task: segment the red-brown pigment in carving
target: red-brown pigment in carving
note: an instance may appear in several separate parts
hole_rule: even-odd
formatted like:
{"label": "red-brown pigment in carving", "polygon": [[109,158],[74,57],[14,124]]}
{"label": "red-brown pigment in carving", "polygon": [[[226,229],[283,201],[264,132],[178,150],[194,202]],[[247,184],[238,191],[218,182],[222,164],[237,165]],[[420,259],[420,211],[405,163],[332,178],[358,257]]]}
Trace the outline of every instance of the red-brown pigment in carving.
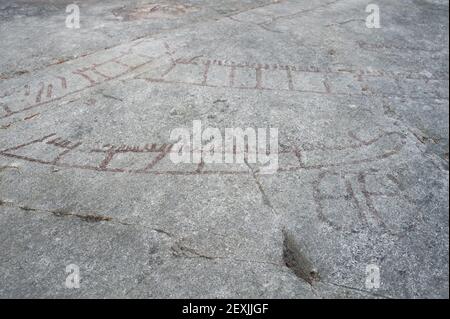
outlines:
{"label": "red-brown pigment in carving", "polygon": [[57,76],[58,79],[60,79],[62,88],[65,89],[67,89],[67,81],[65,77],[63,77]]}
{"label": "red-brown pigment in carving", "polygon": [[57,157],[53,160],[52,164],[54,165],[58,164],[61,159],[70,152],[81,145],[83,144],[80,141],[79,143],[71,144],[70,145],[65,147],[66,148],[64,151],[57,155]]}
{"label": "red-brown pigment in carving", "polygon": [[[107,172],[134,173],[145,173],[157,175],[161,175],[165,174],[170,175],[220,174],[230,174],[235,175],[248,173],[244,171],[221,171],[203,170],[203,165],[200,165],[200,169],[191,172],[175,171],[164,171],[152,170],[167,154],[171,152],[173,144],[164,144],[160,145],[154,144],[147,144],[143,147],[131,146],[126,145],[118,147],[107,145],[102,149],[93,148],[90,152],[94,153],[96,152],[105,153],[105,157],[98,166],[81,165],[60,163],[61,158],[72,150],[81,145],[81,142],[75,144],[69,141],[59,138],[54,139],[47,142],[48,145],[64,148],[66,150],[61,153],[52,161],[46,161],[21,155],[13,154],[10,152],[29,145],[39,143],[45,141],[56,134],[51,134],[24,144],[1,151],[0,154],[7,157],[17,158],[32,162],[54,165],[64,167],[79,168],[83,169]],[[387,152],[383,154],[364,159],[330,164],[319,164],[306,166],[302,161],[301,151],[296,147],[289,148],[285,147],[279,153],[282,154],[293,153],[297,158],[299,163],[298,166],[286,168],[280,167],[277,172],[289,172],[301,170],[313,170],[337,167],[339,166],[352,165],[377,161],[388,157],[399,152],[402,146],[398,146],[395,150]],[[111,168],[107,167],[117,153],[142,153],[145,152],[156,152],[160,154],[142,169]],[[373,143],[384,136],[395,134],[402,136],[401,134],[392,132],[393,133],[386,133],[370,141]],[[359,147],[366,145],[370,145],[369,142],[360,143]],[[346,148],[358,148],[358,146],[351,145]],[[232,151],[236,155],[236,146]],[[323,149],[322,145],[319,149]]]}
{"label": "red-brown pigment in carving", "polygon": [[151,169],[167,155],[171,150],[173,146],[173,144],[170,144],[165,150],[158,155],[157,155],[155,159],[145,167],[142,171],[146,172]]}
{"label": "red-brown pigment in carving", "polygon": [[386,226],[379,213],[376,209],[374,204],[372,200],[371,194],[368,191],[366,185],[366,174],[361,172],[358,176],[358,180],[360,184],[362,194],[364,195],[366,202],[366,204],[372,214],[380,224],[384,227],[386,227]]}
{"label": "red-brown pigment in carving", "polygon": [[52,96],[53,85],[51,84],[49,84],[47,88],[47,92],[46,96],[47,98],[51,98]]}

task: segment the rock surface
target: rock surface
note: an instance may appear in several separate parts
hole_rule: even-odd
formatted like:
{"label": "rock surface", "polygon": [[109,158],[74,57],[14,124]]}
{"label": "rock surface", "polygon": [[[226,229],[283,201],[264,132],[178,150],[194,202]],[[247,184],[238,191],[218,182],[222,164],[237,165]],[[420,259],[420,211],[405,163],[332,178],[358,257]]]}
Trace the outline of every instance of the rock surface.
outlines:
{"label": "rock surface", "polygon": [[[365,26],[367,0],[256,1],[89,1],[80,5],[81,29],[66,29],[66,7],[71,1],[0,1],[0,75],[0,297],[102,297],[157,298],[448,298],[448,189],[448,112],[448,0],[377,1],[381,11],[381,29],[370,29]],[[280,144],[278,173],[264,176],[250,165],[176,165],[169,160],[166,152],[171,130],[180,127],[191,128],[193,120],[201,120],[205,127],[278,128]],[[81,279],[79,290],[66,288],[67,265],[78,265]],[[380,287],[372,290],[366,286],[368,264],[380,268]]]}

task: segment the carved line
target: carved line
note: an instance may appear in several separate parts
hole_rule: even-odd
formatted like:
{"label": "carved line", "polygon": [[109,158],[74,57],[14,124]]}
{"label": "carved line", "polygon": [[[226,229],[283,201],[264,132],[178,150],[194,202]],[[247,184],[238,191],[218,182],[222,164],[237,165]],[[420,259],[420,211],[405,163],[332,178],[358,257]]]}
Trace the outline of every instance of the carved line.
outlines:
{"label": "carved line", "polygon": [[[92,149],[91,152],[97,152],[106,153],[105,157],[98,166],[80,165],[76,165],[60,163],[60,161],[64,155],[81,145],[81,142],[75,143],[58,138],[48,141],[47,144],[66,149],[61,153],[52,161],[45,161],[21,155],[13,154],[11,152],[30,145],[43,142],[56,134],[51,134],[39,139],[0,151],[0,155],[8,157],[23,159],[27,161],[64,167],[80,168],[84,169],[100,171],[115,172],[140,173],[178,175],[211,174],[246,174],[249,172],[241,171],[234,172],[232,171],[210,171],[204,170],[204,163],[199,165],[198,169],[192,172],[174,171],[151,171],[167,154],[171,152],[173,144],[164,144],[158,148],[156,144],[152,144],[151,148],[146,146],[144,149],[135,147],[122,147],[116,148],[112,147],[106,150]],[[345,162],[328,164],[307,165],[303,164],[301,151],[297,148],[287,149],[279,153],[293,153],[296,157],[298,161],[298,166],[283,168],[279,168],[277,172],[289,172],[303,170],[313,170],[365,163],[369,163],[387,158],[398,153],[404,144],[404,140],[396,149],[374,157]],[[150,163],[142,169],[135,170],[123,168],[109,168],[108,166],[116,154],[121,153],[131,153],[155,152],[159,152],[158,156]],[[392,132],[381,135],[367,142],[360,144],[366,146],[376,142],[380,138],[394,134],[404,137],[399,133]],[[355,148],[355,145],[351,145],[350,148]]]}
{"label": "carved line", "polygon": [[[74,90],[70,92],[59,97],[56,97],[50,100],[35,103],[19,110],[13,111],[2,116],[0,116],[0,119],[6,118],[15,114],[21,113],[40,106],[48,104],[52,102],[58,101],[67,97],[81,92],[99,85],[100,84],[108,82],[114,80],[135,70],[151,62],[152,61],[147,61],[133,67],[129,69],[114,76],[108,78],[101,82],[96,82],[91,79],[83,73],[78,73],[79,70],[73,72],[74,74],[78,74],[83,77],[87,79],[91,84],[80,89]],[[61,79],[63,87],[67,86],[66,82]]]}
{"label": "carved line", "polygon": [[353,188],[351,182],[347,179],[347,175],[357,175],[358,186],[363,196],[364,196],[365,204],[372,217],[374,217],[377,223],[377,226],[381,227],[391,234],[398,235],[386,225],[377,209],[375,207],[372,197],[376,196],[391,197],[402,197],[411,202],[408,196],[400,193],[403,191],[399,186],[399,192],[393,193],[381,193],[369,192],[367,189],[367,184],[366,179],[368,172],[362,171],[358,173],[347,173],[342,176],[345,180],[345,184],[347,195],[342,196],[324,195],[321,194],[320,187],[322,180],[328,175],[337,176],[341,176],[339,173],[325,171],[320,173],[318,178],[313,183],[313,197],[316,204],[316,209],[319,219],[334,229],[342,231],[343,227],[334,223],[324,215],[324,211],[323,200],[336,200],[341,199],[352,200],[358,212],[358,220],[362,222],[364,225],[368,225],[368,220],[360,203],[356,196]]}
{"label": "carved line", "polygon": [[343,74],[350,74],[357,75],[360,80],[362,76],[371,77],[385,77],[391,79],[396,79],[399,77],[406,79],[425,80],[431,80],[444,81],[449,79],[447,78],[441,78],[422,76],[416,72],[389,72],[382,70],[369,71],[357,70],[350,68],[339,68],[335,70],[328,68],[320,69],[315,66],[304,66],[273,64],[263,63],[265,64],[257,63],[239,62],[224,60],[207,60],[195,61],[195,59],[179,58],[175,62],[179,64],[196,65],[205,65],[209,61],[212,65],[216,65],[224,67],[244,68],[255,69],[259,66],[266,70],[279,70],[294,71],[306,73],[311,73],[334,74],[338,75]]}

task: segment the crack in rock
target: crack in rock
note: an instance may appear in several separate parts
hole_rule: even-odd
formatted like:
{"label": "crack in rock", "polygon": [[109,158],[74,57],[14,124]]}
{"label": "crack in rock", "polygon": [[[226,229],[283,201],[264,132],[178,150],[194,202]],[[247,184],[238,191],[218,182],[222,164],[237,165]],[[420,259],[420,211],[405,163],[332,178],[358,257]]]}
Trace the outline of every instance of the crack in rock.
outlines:
{"label": "crack in rock", "polygon": [[68,212],[62,211],[55,211],[51,213],[54,214],[52,215],[59,217],[67,217],[65,216],[75,217],[87,222],[95,222],[108,221],[112,221],[112,218],[107,216],[103,216],[94,214],[86,214],[86,215]]}
{"label": "crack in rock", "polygon": [[91,214],[84,214],[62,210],[45,210],[31,207],[24,205],[17,205],[10,201],[7,201],[0,199],[0,206],[8,206],[17,208],[25,212],[31,212],[41,214],[49,214],[56,217],[61,217],[76,218],[88,223],[108,222],[126,226],[141,227],[153,231],[157,233],[162,234],[172,239],[176,237],[174,235],[162,229],[158,228],[152,228],[151,226],[128,223],[108,216],[90,213]]}
{"label": "crack in rock", "polygon": [[[46,211],[48,210],[44,211],[53,215],[53,216],[60,217],[74,217],[86,222],[92,222],[90,223],[97,222],[108,221],[108,222],[113,220],[111,217],[94,214],[81,214],[62,210],[50,211]],[[29,212],[38,212],[43,211],[38,209],[25,206],[18,206],[18,208],[24,211]]]}
{"label": "crack in rock", "polygon": [[258,176],[255,171],[250,165],[247,160],[248,159],[244,159],[245,163],[249,169],[254,180],[260,193],[262,198],[263,204],[269,207],[273,212],[273,213],[277,214],[271,202],[264,189],[262,184],[259,179]]}
{"label": "crack in rock", "polygon": [[220,258],[220,257],[211,256],[203,254],[199,252],[194,249],[181,244],[180,242],[175,242],[171,247],[172,253],[175,257],[194,258],[202,258],[212,260]]}

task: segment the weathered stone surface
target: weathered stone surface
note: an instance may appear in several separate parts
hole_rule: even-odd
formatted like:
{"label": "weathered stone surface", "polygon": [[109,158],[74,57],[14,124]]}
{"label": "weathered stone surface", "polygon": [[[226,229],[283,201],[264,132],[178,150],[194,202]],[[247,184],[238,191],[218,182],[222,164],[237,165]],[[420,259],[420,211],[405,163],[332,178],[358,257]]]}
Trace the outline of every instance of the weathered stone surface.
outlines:
{"label": "weathered stone surface", "polygon": [[[108,3],[94,1],[81,5],[81,28],[75,31],[64,28],[66,2],[56,5],[47,1],[0,1],[1,31],[0,100],[0,297],[151,297],[396,298],[448,298],[448,2],[442,1],[411,0],[406,2],[379,1],[382,28],[369,30],[365,25],[367,1],[195,1],[146,3],[114,0]],[[168,157],[171,130],[180,127],[191,128],[193,120],[201,120],[205,127],[277,127],[280,135],[279,171],[272,175],[261,175],[252,165],[174,164]],[[373,263],[381,269],[381,288],[366,288],[366,266]],[[80,289],[65,288],[67,264],[80,266]]]}

